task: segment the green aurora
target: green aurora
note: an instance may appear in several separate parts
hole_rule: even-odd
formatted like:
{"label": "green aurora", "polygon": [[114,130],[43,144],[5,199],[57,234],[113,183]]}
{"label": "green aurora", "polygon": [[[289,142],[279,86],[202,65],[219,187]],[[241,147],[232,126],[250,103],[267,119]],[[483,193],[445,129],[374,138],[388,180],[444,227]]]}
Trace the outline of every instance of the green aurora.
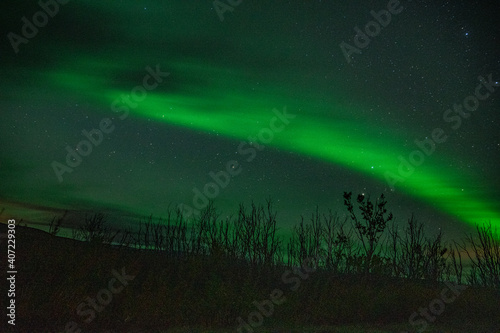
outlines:
{"label": "green aurora", "polygon": [[[342,104],[320,103],[320,107],[331,111],[328,117],[307,113],[306,110],[317,108],[318,101],[307,98],[295,97],[300,103],[291,103],[283,94],[283,87],[273,94],[270,87],[263,88],[265,92],[255,98],[247,95],[244,88],[246,83],[242,72],[231,68],[219,68],[201,63],[177,61],[161,66],[162,70],[176,72],[180,77],[207,78],[206,86],[200,87],[192,86],[179,93],[163,93],[149,92],[144,100],[136,103],[138,107],[127,107],[123,101],[115,104],[127,109],[127,116],[164,122],[190,129],[217,133],[236,140],[247,140],[267,126],[273,115],[268,105],[282,106],[294,117],[283,131],[274,135],[269,145],[287,151],[292,151],[360,172],[383,182],[394,181],[393,190],[401,191],[466,223],[473,225],[486,218],[495,226],[500,226],[500,214],[496,208],[496,203],[463,191],[461,183],[475,184],[480,182],[473,174],[447,167],[448,161],[444,160],[436,161],[433,155],[426,156],[424,161],[409,177],[401,177],[396,181],[387,174],[398,175],[399,155],[407,159],[411,151],[403,147],[404,139],[409,133],[369,118],[360,129],[356,114],[362,115],[361,106],[347,110]],[[102,77],[95,69],[105,68],[109,71],[113,66],[90,59],[84,58],[68,66],[72,68],[82,68],[83,64],[93,64],[80,72],[72,71],[56,71],[42,74],[54,88],[83,92],[98,103],[104,112],[103,117],[110,116],[111,105],[123,95],[130,96],[130,89],[117,90],[112,88],[113,84]],[[442,123],[445,133],[452,133],[450,124]],[[436,154],[442,154],[437,143]],[[164,80],[176,80],[171,75]],[[119,66],[113,69],[119,71]]]}
{"label": "green aurora", "polygon": [[[55,214],[72,209],[79,212],[95,209],[133,216],[161,215],[169,202],[191,204],[193,186],[202,187],[209,171],[234,158],[244,164],[246,157],[234,152],[242,142],[247,142],[270,124],[276,110],[295,116],[266,146],[255,163],[214,201],[224,209],[236,206],[239,201],[262,200],[265,193],[281,199],[280,208],[290,215],[317,205],[342,211],[341,191],[367,192],[374,196],[383,191],[389,199],[389,207],[403,213],[403,220],[412,212],[430,219],[434,231],[447,223],[468,230],[477,223],[489,222],[500,227],[500,181],[497,169],[500,153],[498,92],[493,93],[456,131],[442,118],[445,111],[474,92],[479,76],[498,78],[497,19],[493,10],[484,10],[480,16],[472,5],[453,3],[442,5],[403,1],[404,10],[349,64],[338,46],[342,42],[352,43],[355,28],[371,20],[370,11],[382,8],[365,2],[340,4],[329,2],[260,3],[244,1],[220,21],[210,2],[159,2],[125,0],[118,2],[69,2],[16,54],[6,37],[1,45],[2,66],[0,141],[1,209],[9,203]],[[67,145],[74,148],[83,137],[80,131],[99,127],[99,119],[112,118],[116,131],[79,166],[59,183],[50,162],[64,163]],[[432,137],[432,130],[442,127],[448,141],[436,144],[435,151],[409,175],[390,185],[388,174],[399,176],[400,156],[406,159],[418,148],[414,141]],[[130,95],[134,86],[141,85],[148,65],[171,74],[123,117],[123,96]],[[21,16],[31,17],[39,8],[36,3],[11,3],[3,24],[3,33],[21,33]]]}

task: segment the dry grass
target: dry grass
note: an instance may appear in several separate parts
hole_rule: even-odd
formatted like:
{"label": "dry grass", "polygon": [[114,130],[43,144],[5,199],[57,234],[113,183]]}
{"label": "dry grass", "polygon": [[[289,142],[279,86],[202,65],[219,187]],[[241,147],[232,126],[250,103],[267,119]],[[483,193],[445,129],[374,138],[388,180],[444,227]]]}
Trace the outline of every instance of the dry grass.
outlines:
{"label": "dry grass", "polygon": [[[255,333],[409,333],[418,332],[409,325],[398,324],[381,327],[359,325],[337,326],[306,327],[300,328],[263,327],[254,330]],[[484,327],[477,327],[475,324],[473,327],[449,325],[430,325],[425,332],[428,333],[500,333],[500,327],[493,327],[485,325]],[[169,332],[176,333],[222,333],[237,332],[236,328],[230,329],[212,330],[186,327],[167,330],[169,331],[159,331],[154,333],[165,333]]]}

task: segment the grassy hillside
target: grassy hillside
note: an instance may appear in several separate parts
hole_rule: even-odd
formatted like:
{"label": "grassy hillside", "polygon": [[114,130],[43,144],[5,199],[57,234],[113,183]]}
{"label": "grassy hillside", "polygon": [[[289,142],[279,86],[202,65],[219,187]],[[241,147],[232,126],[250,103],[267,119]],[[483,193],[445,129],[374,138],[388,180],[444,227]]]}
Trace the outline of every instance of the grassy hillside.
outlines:
{"label": "grassy hillside", "polygon": [[[459,259],[453,259],[436,238],[422,238],[422,246],[409,261],[404,258],[410,254],[403,248],[405,236],[399,235],[400,243],[395,252],[376,251],[367,266],[367,257],[362,248],[351,244],[352,234],[344,234],[340,225],[335,225],[334,234],[328,234],[328,218],[304,222],[296,227],[291,238],[285,242],[274,234],[273,212],[254,207],[249,211],[240,211],[239,221],[233,221],[231,225],[219,219],[210,212],[192,225],[185,222],[178,216],[161,224],[146,221],[139,230],[116,234],[106,227],[105,220],[96,215],[87,219],[73,239],[56,237],[57,229],[53,226],[50,233],[26,227],[16,227],[16,264],[18,268],[16,300],[16,327],[5,330],[15,332],[287,332],[419,332],[425,329],[429,332],[500,332],[500,292],[486,273],[473,270],[462,277],[464,283],[456,285]],[[494,266],[487,255],[482,260]],[[476,270],[486,267],[477,263]],[[328,239],[335,236],[329,247]],[[2,224],[2,234],[7,231]]]}

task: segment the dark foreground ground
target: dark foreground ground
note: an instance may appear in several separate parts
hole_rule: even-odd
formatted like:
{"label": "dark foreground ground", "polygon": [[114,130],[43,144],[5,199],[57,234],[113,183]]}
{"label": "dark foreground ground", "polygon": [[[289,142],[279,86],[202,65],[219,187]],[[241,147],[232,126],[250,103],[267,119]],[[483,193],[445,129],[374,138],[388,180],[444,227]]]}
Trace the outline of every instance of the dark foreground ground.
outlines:
{"label": "dark foreground ground", "polygon": [[[255,266],[229,260],[224,255],[196,256],[167,255],[161,252],[132,250],[56,237],[38,230],[18,226],[16,230],[16,263],[18,271],[16,283],[16,326],[6,325],[7,317],[2,314],[2,332],[239,332],[268,332],[417,332],[425,327],[427,332],[500,332],[500,296],[498,291],[475,287],[455,288],[445,284],[372,277],[368,279],[355,275],[338,275],[320,269],[309,272],[282,267]],[[6,297],[3,296],[2,312],[6,311]],[[6,288],[2,287],[2,295],[6,294]]]}

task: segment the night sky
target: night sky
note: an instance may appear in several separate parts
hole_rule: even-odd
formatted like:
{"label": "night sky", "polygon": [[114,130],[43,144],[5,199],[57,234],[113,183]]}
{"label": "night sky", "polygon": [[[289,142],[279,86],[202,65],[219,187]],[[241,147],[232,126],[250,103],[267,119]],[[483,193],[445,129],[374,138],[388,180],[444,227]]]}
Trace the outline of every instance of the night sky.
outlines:
{"label": "night sky", "polygon": [[500,227],[500,148],[499,83],[500,79],[498,1],[348,1],[260,1],[71,1],[57,6],[46,0],[49,15],[37,14],[43,8],[35,1],[2,1],[1,16],[2,39],[0,53],[0,209],[4,207],[3,220],[8,216],[39,224],[68,209],[70,224],[89,211],[106,213],[110,219],[123,225],[137,222],[141,216],[164,216],[169,208],[181,207],[187,217],[205,206],[204,196],[212,197],[222,216],[236,213],[239,203],[264,203],[266,198],[274,200],[279,226],[285,229],[299,221],[302,213],[307,219],[317,204],[323,213],[330,209],[345,214],[342,195],[345,190],[377,197],[383,193],[388,200],[388,207],[402,224],[413,213],[433,231],[443,228],[451,235],[469,231],[474,224],[490,221]]}

